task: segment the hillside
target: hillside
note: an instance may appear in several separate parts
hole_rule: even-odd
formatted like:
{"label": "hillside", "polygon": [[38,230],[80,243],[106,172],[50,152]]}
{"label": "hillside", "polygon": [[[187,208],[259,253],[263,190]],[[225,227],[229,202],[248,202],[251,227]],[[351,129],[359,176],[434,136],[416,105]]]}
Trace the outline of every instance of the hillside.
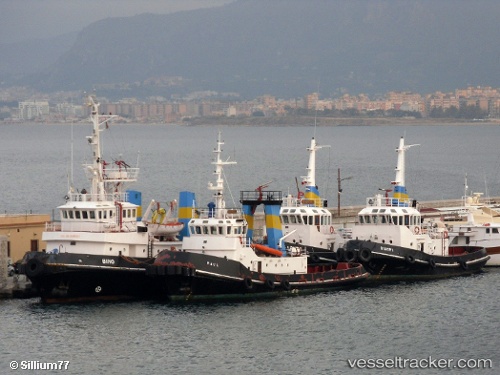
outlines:
{"label": "hillside", "polygon": [[[319,89],[323,96],[338,95],[343,92],[376,94],[392,90],[407,90],[424,93],[439,90],[446,91],[471,84],[500,86],[498,71],[500,53],[498,20],[500,16],[500,1],[428,0],[374,0],[370,1],[316,0],[241,0],[221,7],[161,15],[146,14],[125,18],[109,18],[90,25],[81,32],[73,46],[50,68],[28,77],[25,81],[45,90],[72,89],[89,89],[92,83],[122,84],[118,90],[145,96],[153,94],[171,95],[204,90],[240,93],[244,98],[268,93],[286,98],[300,96]],[[147,78],[183,76],[182,83],[157,87],[143,84]]]}

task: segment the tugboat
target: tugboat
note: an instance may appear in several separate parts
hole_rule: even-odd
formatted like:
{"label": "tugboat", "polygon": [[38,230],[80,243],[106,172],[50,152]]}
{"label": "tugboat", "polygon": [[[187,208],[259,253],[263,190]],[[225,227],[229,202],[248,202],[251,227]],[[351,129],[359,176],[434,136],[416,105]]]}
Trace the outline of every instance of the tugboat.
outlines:
{"label": "tugboat", "polygon": [[[367,279],[369,275],[360,264],[331,261],[327,263],[318,263],[298,247],[279,250],[260,244],[254,244],[248,236],[248,224],[241,208],[226,208],[224,196],[223,166],[236,163],[222,160],[221,155],[223,142],[219,133],[215,150],[215,184],[209,183],[208,188],[213,191],[214,202],[209,203],[208,208],[193,209],[193,217],[188,223],[189,236],[185,236],[182,241],[182,251],[166,250],[159,253],[153,265],[147,266],[147,273],[157,284],[156,289],[162,288],[161,298],[173,301],[268,298],[352,287]],[[281,196],[277,194],[264,194],[263,202],[279,208],[281,203]]]}
{"label": "tugboat", "polygon": [[315,138],[312,138],[310,146],[306,149],[309,153],[309,160],[307,168],[307,176],[303,176],[301,184],[305,187],[305,193],[300,190],[297,182],[297,196],[288,195],[284,200],[280,212],[280,216],[282,224],[282,229],[285,239],[285,246],[299,246],[316,258],[336,259],[336,250],[345,244],[346,240],[350,238],[350,230],[338,225],[334,225],[332,213],[327,207],[327,201],[321,198],[316,181],[316,151],[326,146],[321,146],[317,144]]}
{"label": "tugboat", "polygon": [[367,199],[367,206],[359,212],[357,222],[352,231],[352,239],[347,242],[344,249],[339,250],[338,256],[347,261],[358,261],[364,265],[367,270],[375,276],[374,280],[388,280],[397,279],[412,280],[442,278],[475,273],[479,272],[489,259],[484,247],[476,246],[464,246],[455,250],[449,247],[449,231],[441,220],[423,219],[416,202],[409,199],[405,185],[405,152],[414,145],[405,145],[403,136],[397,149],[398,159],[393,196],[389,198],[388,193],[392,190],[386,190],[385,197],[380,194]]}
{"label": "tugboat", "polygon": [[[183,226],[170,227],[168,235],[157,226],[148,231],[148,218],[144,217],[139,222],[141,206],[132,202],[138,199],[133,196],[135,192],[126,190],[127,185],[137,180],[139,168],[131,167],[123,161],[106,162],[101,152],[101,132],[109,128],[108,124],[116,115],[99,115],[99,104],[93,96],[88,96],[88,105],[91,109],[92,134],[86,138],[92,150],[92,162],[83,166],[90,181],[90,191],[70,189],[66,197],[66,203],[58,207],[61,222],[48,223],[41,239],[47,244],[47,252],[27,252],[20,265],[20,272],[27,276],[44,303],[76,302],[98,300],[112,300],[149,297],[153,293],[151,280],[145,273],[146,265],[153,263],[154,258],[162,249],[180,248],[181,242],[176,236]],[[158,215],[160,207],[156,206]]]}

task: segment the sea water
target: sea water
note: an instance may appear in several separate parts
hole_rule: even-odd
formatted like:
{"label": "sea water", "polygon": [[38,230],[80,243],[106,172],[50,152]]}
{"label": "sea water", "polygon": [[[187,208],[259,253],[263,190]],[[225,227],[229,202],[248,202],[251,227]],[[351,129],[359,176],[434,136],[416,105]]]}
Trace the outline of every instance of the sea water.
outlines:
{"label": "sea water", "polygon": [[[327,374],[498,374],[500,340],[498,329],[500,270],[491,268],[478,275],[426,282],[399,283],[312,295],[242,303],[180,304],[147,302],[44,306],[36,299],[0,300],[0,373],[73,374]],[[153,198],[162,201],[176,199],[180,190],[194,191],[200,204],[212,199],[205,186],[213,179],[212,153],[219,130],[225,139],[224,156],[239,163],[226,169],[228,205],[238,204],[239,190],[250,190],[269,182],[270,189],[296,193],[296,178],[306,175],[310,139],[314,136],[319,144],[332,146],[317,151],[317,183],[324,198],[335,207],[337,192],[337,170],[341,169],[342,177],[353,177],[342,181],[342,205],[360,205],[380,188],[388,188],[394,178],[399,138],[404,135],[407,144],[421,144],[408,150],[406,182],[410,195],[418,200],[457,199],[464,194],[465,174],[470,189],[498,197],[499,126],[470,126],[284,127],[260,127],[141,125],[115,125],[103,133],[105,160],[123,159],[134,167],[139,154],[140,179],[133,188],[142,192],[144,202]],[[49,213],[64,200],[70,179],[78,189],[89,187],[80,166],[89,160],[89,147],[84,139],[91,129],[89,124],[72,125],[0,125],[1,209],[8,213],[36,212]]]}
{"label": "sea water", "polygon": [[[181,190],[195,191],[198,205],[206,205],[212,198],[206,184],[214,181],[213,151],[216,145],[217,134],[220,130],[224,141],[223,158],[238,162],[225,168],[227,206],[239,205],[239,192],[245,190],[253,190],[267,183],[267,189],[295,195],[308,166],[310,139],[315,136],[317,144],[327,146],[316,152],[316,182],[323,198],[328,200],[329,207],[336,207],[338,196],[338,169],[341,173],[341,205],[364,205],[368,197],[390,188],[395,176],[399,138],[404,135],[406,144],[419,144],[406,152],[406,185],[410,196],[420,201],[443,199],[460,199],[465,193],[465,182],[467,176],[468,192],[481,192],[486,197],[500,196],[500,153],[498,146],[500,127],[492,125],[460,126],[348,126],[326,127],[300,126],[211,126],[142,125],[113,125],[102,133],[103,157],[109,164],[120,159],[132,166],[140,166],[139,181],[130,187],[142,193],[143,205],[147,205],[152,198],[163,203],[177,198]],[[34,124],[0,125],[0,213],[49,213],[63,202],[70,185],[79,190],[90,188],[81,164],[91,162],[90,147],[85,138],[91,131],[91,124],[59,125]]]}

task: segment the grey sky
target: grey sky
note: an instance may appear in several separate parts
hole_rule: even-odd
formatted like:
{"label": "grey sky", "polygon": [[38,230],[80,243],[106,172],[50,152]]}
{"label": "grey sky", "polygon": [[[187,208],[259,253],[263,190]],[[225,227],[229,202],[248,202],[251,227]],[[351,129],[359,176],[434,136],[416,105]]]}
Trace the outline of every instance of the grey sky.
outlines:
{"label": "grey sky", "polygon": [[184,10],[188,10],[196,8],[218,6],[231,2],[235,0],[0,0],[0,43],[16,42],[30,39],[51,37],[75,31],[79,31],[91,23],[104,18],[131,16],[143,13],[149,13],[164,14]]}

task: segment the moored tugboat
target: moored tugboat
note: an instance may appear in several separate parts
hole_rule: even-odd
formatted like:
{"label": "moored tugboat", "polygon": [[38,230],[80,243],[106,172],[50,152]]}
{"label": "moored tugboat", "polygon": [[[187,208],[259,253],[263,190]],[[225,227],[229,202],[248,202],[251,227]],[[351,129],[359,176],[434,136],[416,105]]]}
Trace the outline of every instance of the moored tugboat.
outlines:
{"label": "moored tugboat", "polygon": [[348,261],[360,261],[373,276],[374,280],[413,280],[443,278],[480,272],[489,258],[484,247],[476,246],[465,246],[458,249],[450,248],[448,230],[443,222],[438,219],[423,219],[421,214],[416,207],[416,202],[409,200],[405,185],[405,150],[415,145],[405,145],[402,137],[399,146],[396,150],[398,154],[398,161],[393,196],[389,198],[387,190],[385,196],[380,194],[367,199],[367,206],[359,212],[357,222],[352,231],[352,239],[347,242],[344,249],[338,250],[338,257]]}
{"label": "moored tugboat", "polygon": [[[360,264],[334,261],[322,262],[315,261],[299,247],[289,247],[280,251],[269,246],[252,243],[248,237],[248,224],[240,208],[226,208],[224,196],[223,166],[235,162],[221,161],[222,142],[219,134],[215,151],[216,182],[208,187],[213,191],[214,203],[208,205],[208,209],[193,209],[193,217],[188,224],[189,235],[182,238],[182,251],[166,250],[161,252],[153,264],[147,267],[147,273],[157,284],[156,289],[162,289],[160,297],[169,300],[203,300],[268,298],[332,290],[352,287],[367,279],[369,275]],[[265,198],[266,203],[280,207],[281,199],[280,194],[273,194],[273,197]]]}
{"label": "moored tugboat", "polygon": [[[41,239],[47,243],[47,252],[27,252],[20,265],[20,272],[27,276],[44,303],[52,303],[126,299],[147,297],[154,293],[151,278],[147,277],[145,271],[147,265],[152,263],[155,256],[164,249],[180,248],[181,243],[176,235],[182,228],[176,220],[167,221],[162,215],[162,221],[152,221],[145,217],[140,222],[140,205],[133,203],[137,199],[132,194],[136,193],[125,190],[129,184],[136,181],[139,172],[139,168],[131,167],[123,161],[106,162],[101,152],[101,140],[100,133],[109,128],[108,123],[115,115],[99,115],[99,104],[94,97],[88,96],[88,105],[91,109],[91,118],[93,126],[92,135],[86,138],[92,150],[92,162],[83,166],[90,181],[90,191],[70,189],[66,197],[66,203],[58,207],[61,222],[48,223]],[[171,222],[176,224],[167,227],[171,232],[166,233],[164,227]],[[150,230],[148,224],[153,226]]]}

